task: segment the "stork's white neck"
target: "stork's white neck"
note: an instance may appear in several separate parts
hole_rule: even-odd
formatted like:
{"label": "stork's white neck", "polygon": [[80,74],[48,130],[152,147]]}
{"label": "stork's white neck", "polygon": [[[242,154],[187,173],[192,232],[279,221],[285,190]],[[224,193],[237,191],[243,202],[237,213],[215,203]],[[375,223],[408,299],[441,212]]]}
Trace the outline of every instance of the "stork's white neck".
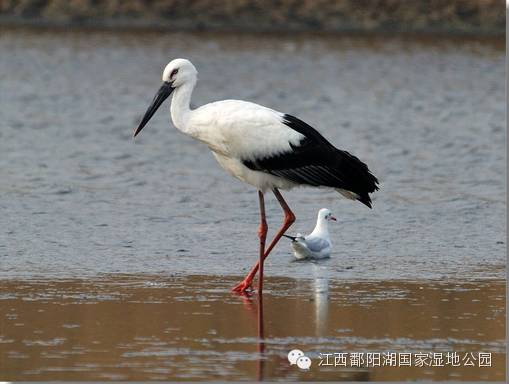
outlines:
{"label": "stork's white neck", "polygon": [[191,96],[194,88],[196,84],[196,78],[187,82],[176,88],[174,92],[172,97],[171,108],[171,116],[173,123],[177,129],[186,132],[187,124],[188,119],[191,112],[190,105]]}
{"label": "stork's white neck", "polygon": [[317,236],[324,238],[329,238],[328,222],[325,218],[319,217],[318,217],[316,225],[313,231],[310,235]]}

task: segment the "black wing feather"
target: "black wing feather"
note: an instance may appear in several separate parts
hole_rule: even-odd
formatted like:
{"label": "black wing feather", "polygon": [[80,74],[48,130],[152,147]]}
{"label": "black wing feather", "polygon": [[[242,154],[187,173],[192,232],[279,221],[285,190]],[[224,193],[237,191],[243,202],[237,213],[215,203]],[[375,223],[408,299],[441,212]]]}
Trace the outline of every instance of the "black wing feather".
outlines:
{"label": "black wing feather", "polygon": [[291,115],[284,115],[283,123],[304,136],[299,145],[291,145],[291,151],[269,157],[243,161],[244,165],[251,169],[264,172],[287,179],[298,184],[305,184],[313,186],[324,186],[342,189],[353,192],[358,196],[358,200],[371,208],[371,200],[368,194],[378,190],[378,180],[369,170],[367,165],[354,156],[347,152],[336,148],[317,131],[306,123]]}

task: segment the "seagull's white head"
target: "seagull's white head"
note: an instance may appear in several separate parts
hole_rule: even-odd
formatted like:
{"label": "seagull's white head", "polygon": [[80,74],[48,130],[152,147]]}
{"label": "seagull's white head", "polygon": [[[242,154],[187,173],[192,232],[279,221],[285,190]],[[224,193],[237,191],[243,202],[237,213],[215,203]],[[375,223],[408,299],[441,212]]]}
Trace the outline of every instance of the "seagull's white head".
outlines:
{"label": "seagull's white head", "polygon": [[337,219],[333,216],[331,211],[330,210],[326,208],[323,208],[319,210],[318,215],[318,220],[325,221],[337,221]]}
{"label": "seagull's white head", "polygon": [[197,71],[193,64],[188,59],[175,59],[168,63],[163,72],[162,77],[163,83],[156,94],[152,102],[145,113],[139,125],[135,131],[134,138],[139,133],[148,122],[166,98],[168,98],[174,89],[178,88],[185,84],[191,83],[195,83],[197,79]]}

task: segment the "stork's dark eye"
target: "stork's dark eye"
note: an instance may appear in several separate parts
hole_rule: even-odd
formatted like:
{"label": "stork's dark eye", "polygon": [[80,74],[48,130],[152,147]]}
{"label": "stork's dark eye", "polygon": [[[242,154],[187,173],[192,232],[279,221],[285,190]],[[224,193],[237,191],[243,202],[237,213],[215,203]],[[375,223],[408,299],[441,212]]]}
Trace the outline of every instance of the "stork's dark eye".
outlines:
{"label": "stork's dark eye", "polygon": [[178,69],[174,69],[171,73],[170,75],[170,79],[174,79],[172,78],[178,73]]}

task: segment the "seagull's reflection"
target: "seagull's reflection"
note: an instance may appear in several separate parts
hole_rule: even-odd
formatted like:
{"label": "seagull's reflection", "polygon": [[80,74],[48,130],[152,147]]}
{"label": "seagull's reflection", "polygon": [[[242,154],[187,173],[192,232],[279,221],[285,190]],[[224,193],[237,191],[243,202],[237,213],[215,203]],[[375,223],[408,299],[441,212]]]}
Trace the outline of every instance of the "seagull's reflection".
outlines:
{"label": "seagull's reflection", "polygon": [[325,267],[315,264],[313,266],[313,289],[315,309],[315,330],[316,336],[326,336],[327,332],[328,316],[329,283],[329,279],[326,273]]}

